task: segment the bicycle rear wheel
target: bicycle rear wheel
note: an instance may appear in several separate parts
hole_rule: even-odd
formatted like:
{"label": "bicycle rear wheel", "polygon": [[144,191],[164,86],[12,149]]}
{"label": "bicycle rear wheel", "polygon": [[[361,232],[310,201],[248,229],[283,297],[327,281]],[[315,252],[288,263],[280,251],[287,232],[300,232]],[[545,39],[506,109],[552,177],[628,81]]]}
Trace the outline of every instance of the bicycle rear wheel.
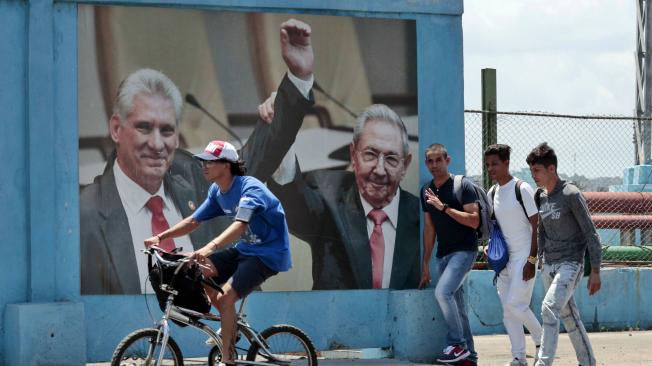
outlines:
{"label": "bicycle rear wheel", "polygon": [[313,344],[309,337],[301,330],[291,325],[276,325],[266,329],[260,333],[261,338],[271,355],[267,355],[265,351],[256,343],[252,344],[248,351],[247,358],[248,361],[261,361],[281,365],[317,366],[317,355]]}
{"label": "bicycle rear wheel", "polygon": [[[159,330],[151,328],[145,328],[133,332],[125,337],[117,347],[113,354],[111,362],[111,366],[151,366],[155,365],[161,350],[161,340],[157,339],[159,334]],[[183,366],[183,356],[176,342],[169,336],[161,366]]]}

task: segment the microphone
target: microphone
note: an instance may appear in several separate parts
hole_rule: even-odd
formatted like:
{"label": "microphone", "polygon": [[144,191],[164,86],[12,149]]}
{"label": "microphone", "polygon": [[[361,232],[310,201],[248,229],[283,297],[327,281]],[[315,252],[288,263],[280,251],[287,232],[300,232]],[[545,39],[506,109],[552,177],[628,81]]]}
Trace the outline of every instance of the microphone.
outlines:
{"label": "microphone", "polygon": [[192,94],[188,93],[185,97],[185,101],[189,104],[205,113],[209,117],[221,127],[229,134],[237,140],[240,145],[241,149],[244,145],[242,141],[238,135],[231,129],[227,125],[223,123],[219,120],[202,106],[198,101]]}
{"label": "microphone", "polygon": [[336,99],[327,92],[318,84],[316,80],[315,80],[313,84],[313,89],[320,92],[323,95],[334,103],[339,107],[345,111],[351,116],[355,119],[357,119],[358,115],[356,114],[349,108],[341,102],[340,101]]}

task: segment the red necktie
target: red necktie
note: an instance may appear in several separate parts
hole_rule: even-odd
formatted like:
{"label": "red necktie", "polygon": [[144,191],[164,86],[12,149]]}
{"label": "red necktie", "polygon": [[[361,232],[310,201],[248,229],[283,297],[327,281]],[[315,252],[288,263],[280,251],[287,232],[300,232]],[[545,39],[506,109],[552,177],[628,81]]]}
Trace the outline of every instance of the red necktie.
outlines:
{"label": "red necktie", "polygon": [[387,220],[388,216],[382,209],[373,209],[369,212],[368,216],[374,223],[373,231],[370,238],[370,243],[372,266],[373,288],[382,288],[382,284],[384,261],[385,244],[381,225]]}
{"label": "red necktie", "polygon": [[[156,235],[168,229],[169,229],[169,224],[163,214],[163,199],[159,196],[152,196],[145,205],[150,210],[152,214],[151,225],[153,235]],[[167,251],[171,251],[175,248],[175,244],[172,238],[166,238],[168,239],[161,240],[158,246]]]}

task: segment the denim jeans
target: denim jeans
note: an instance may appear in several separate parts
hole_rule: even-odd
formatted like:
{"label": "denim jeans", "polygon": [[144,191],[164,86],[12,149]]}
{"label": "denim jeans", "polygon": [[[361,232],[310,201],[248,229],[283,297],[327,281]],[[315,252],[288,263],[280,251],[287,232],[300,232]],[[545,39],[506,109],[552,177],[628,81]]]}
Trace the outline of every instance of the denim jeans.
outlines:
{"label": "denim jeans", "polygon": [[563,322],[576,354],[579,364],[583,366],[595,366],[596,362],[591,345],[574,300],[574,292],[580,282],[583,272],[583,264],[578,262],[562,262],[564,263],[544,264],[541,276],[546,294],[541,307],[543,326],[542,344],[539,353],[539,359],[535,366],[548,366],[553,364],[558,342],[560,321]]}
{"label": "denim jeans", "polygon": [[477,254],[475,251],[459,251],[447,255],[441,258],[436,258],[439,277],[435,290],[435,296],[439,305],[447,327],[447,345],[458,345],[469,350],[473,358],[477,357],[475,350],[465,305],[463,283],[466,276],[471,270]]}

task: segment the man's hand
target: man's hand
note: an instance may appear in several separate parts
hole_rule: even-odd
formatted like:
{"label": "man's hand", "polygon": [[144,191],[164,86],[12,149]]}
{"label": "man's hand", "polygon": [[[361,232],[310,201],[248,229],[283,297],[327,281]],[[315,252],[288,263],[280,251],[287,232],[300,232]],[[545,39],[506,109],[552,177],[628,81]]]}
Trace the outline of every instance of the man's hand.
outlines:
{"label": "man's hand", "polygon": [[523,268],[523,281],[527,282],[533,278],[534,278],[536,269],[535,264],[529,263],[531,262],[526,262]]}
{"label": "man's hand", "polygon": [[269,98],[266,99],[263,103],[258,106],[258,110],[259,116],[262,120],[268,124],[272,122],[274,115],[274,106],[275,98],[278,92],[272,92]]}
{"label": "man's hand", "polygon": [[443,209],[444,205],[435,193],[433,192],[431,188],[427,188],[425,192],[426,202],[431,205],[433,205],[436,209],[441,211]]}
{"label": "man's hand", "polygon": [[592,271],[589,276],[588,284],[587,287],[589,291],[590,296],[596,293],[600,290],[601,286],[601,281],[599,272]]}
{"label": "man's hand", "polygon": [[190,253],[189,254],[188,256],[192,259],[198,260],[198,261],[202,260],[207,257],[213,252],[212,247],[212,243],[209,243],[209,244],[205,246],[200,249]]}
{"label": "man's hand", "polygon": [[423,270],[418,288],[421,289],[427,288],[431,281],[430,276],[429,269],[427,265],[425,265]]}
{"label": "man's hand", "polygon": [[153,245],[157,245],[158,246],[160,242],[160,239],[158,235],[151,237],[144,240],[144,242],[145,248],[149,248]]}
{"label": "man's hand", "polygon": [[311,27],[307,24],[301,21],[294,19],[290,19],[281,24],[280,36],[282,56],[291,73],[301,79],[308,81],[313,73],[314,56],[310,38],[311,34]]}

